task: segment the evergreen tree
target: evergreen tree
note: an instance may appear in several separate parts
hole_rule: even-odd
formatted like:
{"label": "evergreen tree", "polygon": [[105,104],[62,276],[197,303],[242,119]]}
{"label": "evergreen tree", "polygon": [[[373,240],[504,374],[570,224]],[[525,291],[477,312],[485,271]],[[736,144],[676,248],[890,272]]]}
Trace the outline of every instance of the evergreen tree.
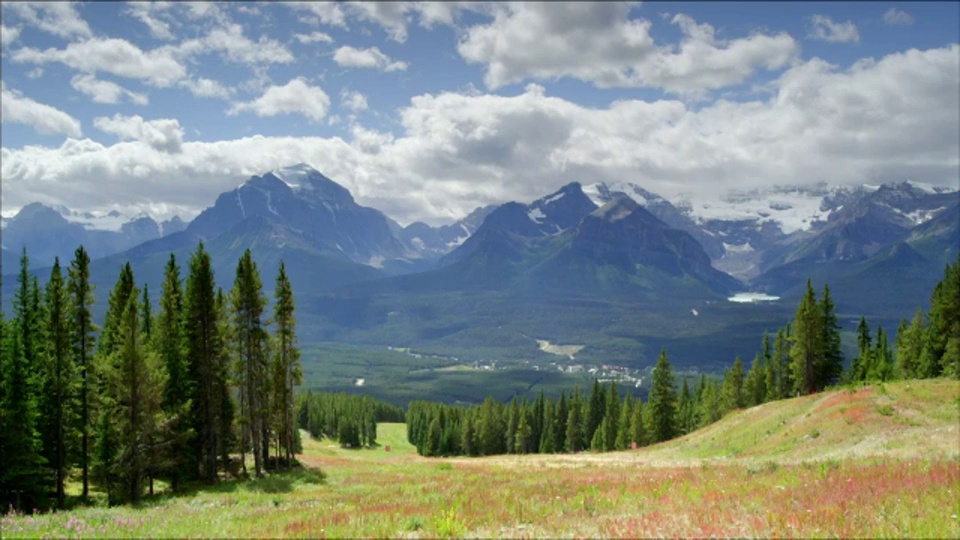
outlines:
{"label": "evergreen tree", "polygon": [[581,400],[579,392],[579,388],[577,388],[571,397],[565,431],[566,445],[565,447],[568,452],[575,453],[583,449],[582,442]]}
{"label": "evergreen tree", "polygon": [[850,370],[851,373],[849,379],[852,381],[865,381],[867,377],[872,357],[872,340],[869,327],[865,317],[861,316],[857,329],[858,356],[853,361]]}
{"label": "evergreen tree", "polygon": [[555,405],[547,398],[544,403],[543,418],[542,424],[543,426],[543,431],[541,434],[538,452],[542,454],[556,453],[556,437],[555,432],[556,428],[555,417]]}
{"label": "evergreen tree", "polygon": [[765,330],[762,344],[765,380],[764,384],[765,390],[763,402],[779,399],[778,390],[779,366],[774,362],[773,355],[769,338],[769,333]]}
{"label": "evergreen tree", "polygon": [[231,385],[233,370],[228,342],[232,335],[232,331],[226,298],[221,287],[218,287],[215,303],[219,329],[219,345],[216,357],[216,367],[217,377],[215,391],[221,401],[217,413],[217,450],[224,468],[229,464],[229,453],[236,443],[233,428],[235,413],[235,408],[231,394]]}
{"label": "evergreen tree", "polygon": [[955,264],[946,266],[943,279],[935,287],[931,295],[931,304],[928,315],[929,324],[925,336],[920,369],[924,377],[934,377],[943,374],[956,378],[960,375],[960,254]]}
{"label": "evergreen tree", "polygon": [[778,366],[777,399],[783,399],[792,396],[794,387],[793,376],[790,367],[790,356],[791,328],[789,324],[787,327],[778,330],[774,344],[773,355],[773,363]]}
{"label": "evergreen tree", "polygon": [[69,270],[67,289],[69,297],[69,328],[72,359],[80,379],[79,398],[79,411],[77,428],[80,433],[80,449],[79,462],[82,478],[82,498],[87,499],[89,490],[90,440],[92,431],[93,371],[92,360],[94,356],[95,333],[98,329],[92,318],[92,306],[94,302],[94,288],[90,283],[89,256],[82,245],[75,252]]}
{"label": "evergreen tree", "polygon": [[102,427],[100,457],[101,476],[108,490],[108,500],[112,503],[126,501],[137,503],[143,494],[142,482],[148,472],[154,451],[153,441],[157,440],[157,430],[163,423],[161,406],[167,378],[160,357],[145,350],[143,327],[139,317],[141,310],[135,288],[128,297],[128,302],[120,317],[114,319],[118,324],[113,335],[115,349],[106,360],[102,368],[104,391],[102,398]]}
{"label": "evergreen tree", "polygon": [[722,416],[720,404],[721,399],[719,390],[714,382],[708,382],[703,391],[700,406],[700,428],[709,425],[719,420]]}
{"label": "evergreen tree", "polygon": [[43,306],[43,325],[42,340],[46,345],[43,356],[44,406],[42,413],[42,443],[46,461],[54,471],[57,507],[63,510],[65,501],[64,485],[69,466],[68,457],[74,447],[74,420],[77,379],[70,352],[68,297],[58,257],[56,258],[47,283]]}
{"label": "evergreen tree", "polygon": [[620,409],[614,450],[625,450],[630,447],[631,423],[631,419],[633,407],[633,400],[631,394],[628,393]]}
{"label": "evergreen tree", "polygon": [[555,452],[564,452],[567,446],[566,433],[566,424],[569,412],[565,391],[561,391],[560,397],[555,408],[553,421],[554,427],[554,433],[555,437],[553,447]]}
{"label": "evergreen tree", "polygon": [[284,264],[281,260],[276,280],[274,316],[273,321],[276,325],[276,348],[274,356],[277,395],[274,401],[278,404],[281,420],[279,432],[286,452],[285,456],[288,464],[292,461],[294,435],[296,430],[293,419],[294,387],[302,384],[302,369],[299,362],[300,354],[296,334],[296,321],[294,316],[295,304],[291,285],[286,273]]}
{"label": "evergreen tree", "polygon": [[644,406],[642,401],[639,398],[634,405],[631,417],[630,439],[632,443],[635,443],[638,447],[647,445],[648,438],[643,419],[643,412]]}
{"label": "evergreen tree", "polygon": [[895,375],[899,378],[908,379],[917,378],[919,374],[920,361],[923,345],[923,313],[922,308],[918,308],[911,323],[907,323],[906,319],[902,320],[896,338],[896,352]]}
{"label": "evergreen tree", "polygon": [[604,387],[595,378],[585,410],[581,412],[583,416],[582,440],[585,445],[589,445],[593,438],[596,430],[599,426],[604,416],[606,408],[606,399]]}
{"label": "evergreen tree", "polygon": [[25,248],[22,253],[17,291],[14,300],[13,330],[7,334],[3,352],[7,355],[3,379],[6,385],[5,401],[2,405],[4,422],[2,426],[4,434],[4,467],[0,474],[0,481],[8,498],[5,506],[13,505],[15,509],[33,508],[37,506],[44,490],[42,468],[44,464],[40,435],[38,431],[38,406],[35,386],[38,363],[34,355],[37,329],[35,323],[39,318],[33,307],[31,282],[28,272],[28,259]]}
{"label": "evergreen tree", "polygon": [[752,406],[764,403],[766,395],[766,374],[768,370],[768,366],[759,352],[754,359],[751,368],[748,373],[744,384],[745,400],[745,406]]}
{"label": "evergreen tree", "polygon": [[172,252],[164,270],[164,280],[161,288],[160,309],[157,319],[153,339],[154,347],[163,362],[168,379],[165,388],[162,405],[163,410],[170,419],[169,431],[170,443],[164,450],[165,475],[170,481],[172,491],[178,491],[181,479],[189,475],[184,466],[192,461],[186,458],[189,452],[189,441],[193,434],[188,421],[192,391],[186,360],[183,351],[182,319],[183,315],[183,294],[179,267]]}
{"label": "evergreen tree", "polygon": [[514,438],[515,448],[515,453],[522,454],[531,453],[533,449],[533,437],[531,425],[532,421],[531,416],[532,408],[525,405],[521,409],[518,418],[516,433]]}
{"label": "evergreen tree", "polygon": [[721,396],[721,405],[724,412],[742,408],[745,406],[744,381],[745,380],[744,367],[741,358],[737,356],[731,368],[726,371],[723,384]]}
{"label": "evergreen tree", "polygon": [[519,403],[515,395],[510,404],[507,418],[506,429],[504,434],[505,440],[505,446],[508,453],[514,453],[516,449],[515,439],[519,420]]}
{"label": "evergreen tree", "polygon": [[868,374],[868,380],[873,380],[886,381],[892,379],[893,371],[892,356],[889,349],[889,345],[887,337],[881,326],[878,324],[875,341],[876,344],[873,353]]}
{"label": "evergreen tree", "polygon": [[651,418],[650,432],[652,442],[659,442],[671,439],[676,433],[676,401],[675,382],[668,356],[665,349],[660,354],[652,376],[652,385],[648,402]]}
{"label": "evergreen tree", "polygon": [[190,382],[190,417],[193,433],[190,467],[192,475],[213,483],[217,478],[219,410],[222,402],[218,391],[222,383],[220,379],[225,376],[220,368],[221,342],[216,305],[214,276],[209,255],[201,242],[191,258],[184,302],[183,334],[184,350]]}
{"label": "evergreen tree", "polygon": [[823,389],[839,380],[842,374],[844,360],[841,345],[840,326],[835,313],[835,307],[830,292],[829,286],[825,284],[819,305],[820,309],[821,356],[818,363],[815,367],[815,384],[818,391]]}
{"label": "evergreen tree", "polygon": [[686,377],[684,377],[678,405],[678,419],[677,424],[678,430],[678,434],[682,435],[690,432],[694,429],[693,418],[693,413],[694,405],[693,400]]}
{"label": "evergreen tree", "polygon": [[817,303],[816,297],[811,283],[808,278],[806,292],[794,317],[793,326],[793,334],[791,338],[792,347],[790,351],[791,369],[794,380],[794,392],[799,395],[811,394],[820,390],[817,373],[817,367],[823,363],[824,352],[822,312]]}
{"label": "evergreen tree", "polygon": [[611,451],[616,449],[617,435],[619,424],[620,408],[621,404],[617,389],[615,382],[611,381],[606,394],[607,401],[604,416],[606,422],[602,451]]}

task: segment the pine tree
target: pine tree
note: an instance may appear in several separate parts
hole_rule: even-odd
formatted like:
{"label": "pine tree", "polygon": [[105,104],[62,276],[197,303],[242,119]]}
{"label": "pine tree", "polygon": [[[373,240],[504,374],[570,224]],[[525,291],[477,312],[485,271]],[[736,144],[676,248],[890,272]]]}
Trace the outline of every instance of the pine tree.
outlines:
{"label": "pine tree", "polygon": [[651,416],[651,424],[650,429],[652,442],[659,442],[671,439],[676,433],[676,401],[675,382],[668,356],[665,349],[660,352],[652,377],[652,385],[648,402]]}
{"label": "pine tree", "polygon": [[550,399],[545,399],[544,403],[542,424],[543,430],[541,434],[539,446],[537,451],[541,454],[547,454],[554,453],[556,449],[555,445],[556,441],[555,428],[556,430],[555,417],[555,406]]}
{"label": "pine tree", "polygon": [[606,421],[604,437],[603,451],[611,451],[616,449],[617,433],[619,425],[620,408],[621,404],[616,385],[614,381],[610,381],[606,397],[607,402],[604,414]]}
{"label": "pine tree", "polygon": [[510,404],[507,418],[506,429],[504,434],[505,440],[505,448],[508,453],[515,453],[516,449],[515,439],[516,435],[517,427],[519,420],[519,403],[515,395]]}
{"label": "pine tree", "polygon": [[565,431],[566,445],[565,447],[568,452],[575,453],[582,450],[582,434],[581,405],[582,402],[578,387],[571,397]]}
{"label": "pine tree", "polygon": [[69,312],[70,340],[72,358],[80,379],[78,429],[80,433],[80,449],[79,462],[82,472],[82,498],[87,499],[89,490],[89,478],[91,426],[92,418],[93,362],[95,341],[94,335],[98,328],[93,322],[92,313],[92,306],[94,302],[94,288],[90,283],[89,256],[82,245],[75,252],[69,270],[67,289],[69,297]]}
{"label": "pine tree", "polygon": [[792,372],[790,368],[790,356],[791,328],[789,324],[787,327],[778,330],[774,344],[773,355],[773,362],[778,366],[777,370],[779,375],[777,393],[777,399],[783,399],[794,395],[793,391],[794,385]]}
{"label": "pine tree", "polygon": [[839,380],[842,374],[844,360],[841,345],[840,326],[835,313],[835,306],[831,297],[829,286],[825,284],[819,305],[820,309],[821,351],[820,361],[815,367],[815,373],[814,378],[816,387],[818,391],[823,389]]}
{"label": "pine tree", "polygon": [[614,449],[619,450],[624,450],[630,447],[631,418],[633,409],[633,400],[631,394],[628,393],[621,407],[620,408],[616,438]]}
{"label": "pine tree", "polygon": [[553,420],[554,428],[554,434],[555,438],[553,444],[554,452],[563,452],[566,448],[566,424],[569,411],[565,392],[561,391],[560,397],[555,408]]}
{"label": "pine tree", "polygon": [[217,451],[224,469],[228,466],[230,450],[234,447],[236,441],[233,431],[234,420],[236,411],[231,393],[231,382],[234,378],[228,339],[232,334],[226,297],[222,289],[218,287],[215,303],[219,330],[217,343],[218,347],[215,359],[216,381],[215,392],[219,397],[220,402],[217,411]]}
{"label": "pine tree", "polygon": [[902,320],[896,336],[896,353],[895,374],[898,378],[907,379],[917,378],[919,374],[919,364],[923,346],[923,313],[922,308],[918,308],[911,323],[907,323],[906,319]]}
{"label": "pine tree", "polygon": [[191,393],[191,423],[195,435],[192,441],[191,464],[192,474],[212,483],[217,480],[218,434],[218,420],[221,397],[218,391],[221,385],[219,378],[225,376],[218,367],[222,347],[216,305],[214,276],[209,255],[201,242],[190,260],[190,271],[187,279],[183,323],[184,350],[187,361]]}
{"label": "pine tree", "polygon": [[172,252],[165,268],[160,300],[160,311],[156,321],[153,341],[155,349],[163,362],[168,379],[163,398],[162,408],[170,420],[169,432],[170,443],[164,450],[165,475],[170,481],[172,491],[178,491],[181,479],[190,474],[183,469],[190,460],[186,459],[189,452],[189,441],[193,434],[188,421],[192,391],[185,357],[183,353],[183,339],[181,322],[183,315],[183,294],[178,265]]}
{"label": "pine tree", "polygon": [[769,368],[759,352],[754,359],[751,368],[748,373],[744,384],[745,400],[745,406],[753,406],[761,404],[765,401],[766,391],[766,374]]}
{"label": "pine tree", "polygon": [[117,323],[113,336],[114,349],[105,360],[101,371],[104,383],[104,393],[102,397],[101,446],[99,453],[101,477],[108,490],[108,498],[111,503],[126,501],[137,503],[143,494],[142,482],[148,472],[158,427],[162,424],[161,407],[167,377],[161,359],[145,349],[143,328],[139,315],[142,309],[138,301],[138,292],[135,288],[128,297],[128,301],[120,317],[114,319]]}
{"label": "pine tree", "polygon": [[793,324],[792,347],[790,351],[791,369],[794,380],[794,392],[799,395],[811,394],[821,389],[818,384],[817,367],[823,363],[824,352],[822,312],[817,303],[816,297],[811,283],[808,278],[806,291],[794,318]]}
{"label": "pine tree", "polygon": [[643,418],[643,412],[644,406],[642,401],[638,399],[634,406],[631,417],[631,423],[630,436],[631,442],[636,444],[638,447],[646,445],[648,440]]}
{"label": "pine tree", "polygon": [[693,430],[693,399],[689,387],[687,378],[684,376],[678,406],[678,420],[677,424],[678,430],[678,434],[682,435],[688,433]]}
{"label": "pine tree", "polygon": [[762,345],[762,351],[765,369],[764,368],[765,381],[764,385],[765,391],[763,402],[773,401],[779,399],[778,390],[779,367],[774,361],[769,338],[769,333],[765,330]]}
{"label": "pine tree", "polygon": [[849,380],[854,381],[866,381],[872,357],[872,338],[870,334],[870,329],[865,317],[861,316],[857,329],[858,356],[853,361],[850,370]]}
{"label": "pine tree", "polygon": [[580,412],[583,413],[583,426],[582,431],[584,444],[589,445],[604,416],[606,408],[606,399],[604,387],[595,378],[585,410]]}
{"label": "pine tree", "polygon": [[275,401],[279,405],[281,424],[279,432],[283,441],[287,465],[291,463],[293,456],[293,442],[295,430],[293,415],[294,387],[302,384],[302,369],[299,362],[300,352],[297,343],[296,330],[296,321],[294,315],[295,306],[291,283],[287,277],[284,264],[281,260],[276,281],[275,293],[274,322],[276,326],[276,348],[274,356],[278,395]]}
{"label": "pine tree", "polygon": [[37,334],[36,323],[39,317],[33,304],[33,287],[28,272],[28,259],[25,248],[22,253],[17,291],[14,300],[14,318],[9,324],[14,327],[5,337],[4,352],[7,356],[3,379],[6,384],[5,401],[0,408],[4,413],[4,422],[2,426],[4,434],[4,468],[0,473],[0,485],[4,486],[7,497],[6,506],[12,505],[19,510],[36,507],[44,489],[42,482],[44,460],[41,454],[42,445],[38,429],[38,406],[35,386],[38,363],[35,357]]}
{"label": "pine tree", "polygon": [[42,413],[42,443],[46,461],[54,471],[57,507],[63,510],[65,501],[64,483],[69,466],[68,457],[74,447],[74,421],[77,378],[70,352],[68,297],[59,261],[56,257],[46,288],[43,305],[43,325],[42,340],[46,345],[43,356],[44,406]]}
{"label": "pine tree", "polygon": [[889,350],[889,345],[887,337],[881,326],[878,324],[875,341],[876,344],[873,353],[868,374],[868,380],[873,380],[886,381],[892,378],[893,371],[892,356]]}
{"label": "pine tree", "polygon": [[945,268],[943,280],[938,283],[931,294],[930,307],[928,314],[928,324],[922,356],[921,368],[925,377],[933,377],[945,374],[951,377],[960,377],[960,255],[958,255],[956,263]]}
{"label": "pine tree", "polygon": [[745,378],[744,367],[741,358],[737,356],[731,368],[726,371],[723,384],[721,398],[723,412],[744,408],[745,404],[744,382]]}
{"label": "pine tree", "polygon": [[243,382],[241,386],[242,402],[246,410],[241,411],[246,429],[245,439],[250,442],[254,455],[255,475],[262,476],[269,447],[263,436],[264,432],[269,429],[270,398],[269,389],[269,374],[266,338],[262,317],[266,303],[258,270],[248,248],[238,262],[236,277],[231,295],[233,322],[233,338],[238,348],[238,359]]}
{"label": "pine tree", "polygon": [[720,402],[721,400],[720,391],[714,381],[710,381],[704,388],[701,399],[700,408],[700,428],[709,425],[719,420],[722,416]]}

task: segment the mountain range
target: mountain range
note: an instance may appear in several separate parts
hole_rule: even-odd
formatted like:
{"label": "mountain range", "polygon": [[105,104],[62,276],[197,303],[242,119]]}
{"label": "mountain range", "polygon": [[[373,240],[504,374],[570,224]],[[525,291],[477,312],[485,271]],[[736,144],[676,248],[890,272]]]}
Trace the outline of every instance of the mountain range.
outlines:
{"label": "mountain range", "polygon": [[[458,222],[436,228],[419,222],[403,227],[378,210],[358,204],[348,190],[303,163],[254,176],[220,197],[188,224],[177,219],[159,224],[148,216],[97,216],[36,204],[29,205],[3,223],[4,293],[9,298],[21,245],[26,248],[42,281],[54,255],[65,265],[81,242],[95,259],[91,269],[101,311],[121,263],[130,260],[138,280],[149,284],[156,298],[164,262],[173,252],[183,269],[200,240],[212,255],[219,286],[230,288],[237,258],[251,247],[269,295],[279,260],[284,260],[298,295],[303,340],[412,346],[461,355],[480,354],[519,358],[540,354],[536,338],[583,344],[582,357],[623,362],[647,360],[663,345],[679,352],[689,365],[729,364],[729,354],[751,354],[761,329],[778,327],[788,316],[809,277],[817,284],[830,283],[840,311],[852,316],[862,313],[892,320],[911,315],[960,250],[960,192],[911,182],[849,188],[784,188],[738,193],[703,204],[681,196],[670,201],[635,184],[571,183],[530,203],[514,202],[479,208]],[[749,289],[783,297],[781,302],[763,306],[741,306],[725,301],[731,294]]]}

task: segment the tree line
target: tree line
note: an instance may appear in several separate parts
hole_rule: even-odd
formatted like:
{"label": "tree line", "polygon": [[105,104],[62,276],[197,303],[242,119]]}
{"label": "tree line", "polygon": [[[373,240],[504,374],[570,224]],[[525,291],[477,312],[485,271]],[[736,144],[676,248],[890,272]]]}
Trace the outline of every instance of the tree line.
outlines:
{"label": "tree line", "polygon": [[327,438],[337,440],[342,447],[355,448],[376,446],[377,430],[377,422],[394,422],[401,423],[405,421],[404,409],[365,396],[348,394],[344,392],[336,393],[314,392],[309,390],[298,395],[296,407],[297,423],[300,428],[306,430],[315,439]]}
{"label": "tree line", "polygon": [[628,393],[621,400],[616,382],[604,385],[595,379],[588,396],[576,388],[571,392],[562,391],[555,402],[541,394],[534,400],[514,398],[508,405],[488,398],[481,404],[467,407],[422,401],[411,402],[407,415],[407,438],[423,456],[549,453],[620,450],[664,441],[716,422],[730,411],[776,400],[819,392],[832,385],[942,376],[960,377],[960,256],[954,265],[949,265],[931,295],[931,305],[926,317],[920,308],[910,323],[901,320],[893,349],[883,329],[878,325],[874,339],[864,318],[858,328],[859,353],[846,370],[841,344],[840,329],[829,287],[824,285],[819,301],[810,281],[792,320],[772,337],[767,332],[748,372],[739,356],[720,378],[701,375],[693,386],[685,376],[679,391],[666,350],[661,352],[652,374],[652,384],[646,403]]}
{"label": "tree line", "polygon": [[[153,494],[154,480],[164,480],[174,492],[191,481],[215,482],[226,472],[247,474],[246,453],[253,454],[254,473],[259,476],[268,468],[291,464],[296,440],[294,388],[302,382],[293,293],[282,261],[277,275],[272,316],[266,319],[266,301],[258,270],[248,249],[238,261],[233,287],[227,292],[216,286],[210,256],[201,242],[190,258],[186,281],[181,280],[180,267],[173,253],[166,263],[157,314],[151,302],[147,285],[138,288],[129,262],[122,266],[101,328],[93,320],[94,287],[90,283],[90,257],[81,245],[65,273],[56,258],[45,288],[29,273],[26,249],[22,253],[11,319],[0,314],[0,501],[4,510],[44,508],[51,500],[58,509],[65,507],[65,483],[72,470],[79,469],[83,500],[87,500],[92,485],[106,492],[109,504],[138,501],[146,491]],[[241,453],[239,464],[230,454]]]}

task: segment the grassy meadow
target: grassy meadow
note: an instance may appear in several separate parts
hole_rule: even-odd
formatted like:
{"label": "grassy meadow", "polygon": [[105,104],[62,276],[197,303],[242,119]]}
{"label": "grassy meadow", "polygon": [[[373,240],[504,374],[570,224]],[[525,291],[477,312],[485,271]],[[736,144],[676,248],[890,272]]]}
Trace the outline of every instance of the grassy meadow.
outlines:
{"label": "grassy meadow", "polygon": [[224,482],[176,496],[158,494],[136,508],[76,508],[68,512],[32,516],[14,515],[1,518],[3,537],[477,537],[662,537],[666,536],[755,537],[960,537],[960,382],[941,380],[904,382],[829,392],[767,404],[734,413],[718,423],[673,441],[640,450],[601,454],[510,456],[479,458],[421,458],[406,441],[403,424],[380,424],[378,449],[346,450],[328,441],[304,440],[303,468],[257,480]]}

